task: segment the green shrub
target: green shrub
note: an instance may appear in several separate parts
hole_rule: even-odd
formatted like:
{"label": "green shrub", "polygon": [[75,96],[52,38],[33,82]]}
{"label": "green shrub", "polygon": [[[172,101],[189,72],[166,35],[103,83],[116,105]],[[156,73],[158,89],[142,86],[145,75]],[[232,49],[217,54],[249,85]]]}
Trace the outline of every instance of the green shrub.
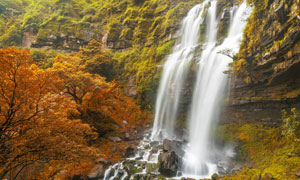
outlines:
{"label": "green shrub", "polygon": [[51,67],[52,67],[52,62],[54,58],[58,55],[58,52],[54,50],[49,50],[35,49],[31,49],[31,57],[40,67],[45,69]]}
{"label": "green shrub", "polygon": [[282,131],[282,135],[287,136],[299,138],[300,136],[300,129],[299,112],[295,109],[297,108],[292,108],[289,113],[285,110],[282,111],[282,116],[281,120],[284,122],[282,126],[281,127]]}

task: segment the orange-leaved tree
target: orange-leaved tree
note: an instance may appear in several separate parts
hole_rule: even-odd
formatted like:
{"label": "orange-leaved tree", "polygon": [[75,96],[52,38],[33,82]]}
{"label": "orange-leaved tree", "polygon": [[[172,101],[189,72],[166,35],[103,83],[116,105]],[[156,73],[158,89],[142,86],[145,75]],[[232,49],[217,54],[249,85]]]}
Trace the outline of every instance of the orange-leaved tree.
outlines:
{"label": "orange-leaved tree", "polygon": [[[79,118],[93,125],[97,129],[100,134],[103,134],[107,131],[109,131],[112,121],[106,117],[104,117],[105,115],[100,113],[101,109],[97,109],[96,111],[92,111],[90,106],[88,105],[91,97],[101,93],[103,91],[113,88],[113,83],[107,83],[104,78],[99,75],[85,72],[83,67],[78,64],[81,60],[78,56],[64,55],[59,55],[54,59],[53,64],[52,70],[59,78],[63,82],[59,88],[62,91],[71,98],[76,105],[77,111],[71,114],[70,118],[75,119]],[[98,99],[100,104],[102,101]]]}
{"label": "orange-leaved tree", "polygon": [[[100,142],[105,142],[100,144],[100,150],[103,150],[102,155],[108,155],[112,157],[116,160],[122,156],[111,153],[109,150],[115,143],[108,143],[107,137],[112,136],[124,137],[124,133],[135,134],[137,129],[144,129],[145,125],[152,119],[152,115],[149,112],[141,110],[131,98],[124,96],[121,90],[114,81],[110,82],[106,82],[104,78],[97,74],[86,72],[85,66],[81,64],[82,60],[80,56],[74,55],[59,55],[54,59],[52,68],[56,73],[60,79],[64,81],[63,85],[60,89],[70,96],[76,104],[79,113],[72,114],[72,118],[80,118],[92,125],[96,129],[100,136]],[[121,145],[117,147],[127,147]],[[109,144],[109,147],[105,146]]]}
{"label": "orange-leaved tree", "polygon": [[11,179],[23,179],[27,178],[38,179],[53,179],[56,175],[69,175],[68,170],[73,169],[73,173],[84,171],[89,167],[97,152],[95,148],[89,146],[89,141],[96,137],[89,125],[75,119],[71,120],[67,118],[76,106],[72,99],[62,93],[58,87],[61,87],[64,82],[59,79],[55,72],[48,70],[40,70],[31,60],[29,51],[25,50],[19,50],[12,48],[0,50],[0,153],[0,179],[7,177]]}

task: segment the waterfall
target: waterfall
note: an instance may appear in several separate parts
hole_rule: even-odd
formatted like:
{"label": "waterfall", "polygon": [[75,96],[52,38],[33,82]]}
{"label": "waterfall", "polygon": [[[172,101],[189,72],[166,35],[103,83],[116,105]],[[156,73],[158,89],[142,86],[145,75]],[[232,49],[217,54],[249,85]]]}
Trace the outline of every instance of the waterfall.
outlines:
{"label": "waterfall", "polygon": [[[213,30],[209,31],[211,37],[207,42],[199,59],[198,63],[199,67],[197,76],[196,85],[193,94],[193,98],[189,120],[189,142],[187,146],[183,164],[183,173],[189,175],[210,175],[215,172],[216,167],[213,163],[214,149],[211,138],[211,130],[213,126],[218,118],[218,112],[222,103],[224,90],[227,82],[228,77],[224,73],[232,59],[220,53],[221,50],[229,49],[234,54],[238,53],[240,42],[242,40],[243,30],[246,24],[244,17],[248,15],[250,11],[245,2],[238,7],[238,8],[231,19],[229,33],[221,45],[216,46],[216,34]],[[216,27],[217,19],[210,19],[211,23],[209,25],[208,29],[213,29]],[[215,8],[215,3],[212,2],[211,10]],[[211,13],[215,13],[215,9],[208,12]],[[209,14],[209,17],[216,17],[212,14]]]}
{"label": "waterfall", "polygon": [[191,9],[187,16],[183,21],[181,27],[180,33],[182,34],[181,39],[176,44],[171,55],[169,55],[166,62],[163,67],[162,79],[161,79],[156,102],[155,118],[154,123],[152,134],[152,139],[159,140],[166,139],[164,138],[173,139],[174,137],[174,129],[178,108],[180,102],[181,94],[182,87],[188,73],[190,63],[194,56],[195,48],[199,45],[198,42],[200,34],[200,27],[204,20],[202,14],[203,14],[207,4],[210,2],[207,0],[203,3],[198,5]]}
{"label": "waterfall", "polygon": [[[178,162],[172,161],[172,168],[176,166],[175,174],[182,177],[176,177],[173,179],[180,179],[184,177],[199,179],[210,178],[213,173],[219,172],[220,168],[226,169],[226,158],[231,156],[234,153],[226,148],[217,148],[212,137],[212,130],[217,122],[223,99],[225,87],[228,79],[227,75],[223,73],[232,59],[220,52],[230,50],[232,54],[236,54],[239,49],[240,41],[242,40],[243,30],[246,24],[246,18],[250,15],[251,9],[247,7],[245,2],[239,6],[230,8],[230,21],[228,35],[219,46],[217,39],[217,32],[219,20],[217,16],[217,0],[203,0],[205,1],[191,9],[186,18],[182,22],[179,33],[183,35],[178,39],[171,55],[169,55],[163,67],[163,71],[156,103],[156,109],[155,120],[151,134],[146,132],[144,138],[137,147],[137,150],[134,157],[127,158],[122,161],[110,166],[106,171],[104,176],[104,180],[125,179],[135,179],[135,177],[151,177],[159,179],[161,175],[165,175],[160,170],[161,159],[169,159],[173,157],[174,153]],[[175,129],[183,89],[192,66],[196,64],[197,68],[196,80],[194,84],[192,100],[187,117],[188,123],[188,139],[183,138],[189,142],[178,139]],[[174,140],[175,144],[163,144],[163,139],[169,139]],[[170,148],[175,148],[179,152],[169,152]],[[167,155],[167,158],[159,158],[161,155]],[[202,31],[206,27],[206,34]],[[201,55],[196,52],[200,49]]]}
{"label": "waterfall", "polygon": [[[211,131],[218,119],[219,110],[223,100],[225,87],[228,79],[227,75],[223,73],[227,68],[232,59],[227,56],[220,53],[223,50],[230,50],[234,55],[238,52],[247,18],[249,17],[251,10],[244,1],[239,7],[232,7],[230,11],[230,21],[228,34],[220,46],[217,42],[218,17],[217,19],[217,0],[206,0],[202,3],[191,9],[186,18],[183,20],[180,32],[182,33],[181,39],[176,43],[172,54],[168,56],[167,60],[163,67],[163,73],[159,88],[156,104],[155,119],[152,134],[152,139],[157,140],[161,140],[167,138],[171,139],[175,137],[174,128],[177,117],[178,109],[185,80],[189,72],[189,65],[194,58],[195,48],[199,46],[200,32],[200,27],[206,24],[206,30],[205,43],[203,44],[201,56],[197,60],[198,65],[197,76],[193,93],[193,97],[190,112],[188,116],[188,132],[189,137],[184,156],[182,169],[184,176],[195,176],[203,178],[211,176],[211,174],[216,172],[215,152],[219,151],[213,143],[211,135]],[[203,16],[206,10],[207,15]]]}

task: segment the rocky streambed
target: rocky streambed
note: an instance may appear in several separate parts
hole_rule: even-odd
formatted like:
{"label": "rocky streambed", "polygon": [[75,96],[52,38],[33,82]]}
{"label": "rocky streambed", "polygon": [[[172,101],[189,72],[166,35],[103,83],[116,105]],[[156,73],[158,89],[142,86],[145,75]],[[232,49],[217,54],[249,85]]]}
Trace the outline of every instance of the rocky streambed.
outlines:
{"label": "rocky streambed", "polygon": [[[106,170],[104,175],[103,180],[163,180],[167,179],[172,180],[190,180],[201,179],[199,178],[191,178],[186,176],[181,172],[182,166],[182,160],[184,156],[184,148],[186,145],[186,141],[181,139],[177,139],[173,140],[165,139],[162,141],[152,141],[150,138],[151,134],[149,130],[136,148],[135,153],[130,154],[133,156],[127,158],[121,162],[112,165]],[[219,176],[230,174],[237,170],[237,166],[229,159],[225,161],[216,159],[215,164],[217,164],[217,172],[210,178],[214,179]]]}

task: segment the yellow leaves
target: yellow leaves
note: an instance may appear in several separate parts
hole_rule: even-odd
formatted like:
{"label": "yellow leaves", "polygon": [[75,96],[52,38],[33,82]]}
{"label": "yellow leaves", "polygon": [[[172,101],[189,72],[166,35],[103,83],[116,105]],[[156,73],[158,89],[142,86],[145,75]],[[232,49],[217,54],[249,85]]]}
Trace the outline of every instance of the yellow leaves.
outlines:
{"label": "yellow leaves", "polygon": [[244,70],[247,65],[247,63],[245,59],[239,59],[241,60],[234,61],[233,71],[236,72],[240,72]]}

